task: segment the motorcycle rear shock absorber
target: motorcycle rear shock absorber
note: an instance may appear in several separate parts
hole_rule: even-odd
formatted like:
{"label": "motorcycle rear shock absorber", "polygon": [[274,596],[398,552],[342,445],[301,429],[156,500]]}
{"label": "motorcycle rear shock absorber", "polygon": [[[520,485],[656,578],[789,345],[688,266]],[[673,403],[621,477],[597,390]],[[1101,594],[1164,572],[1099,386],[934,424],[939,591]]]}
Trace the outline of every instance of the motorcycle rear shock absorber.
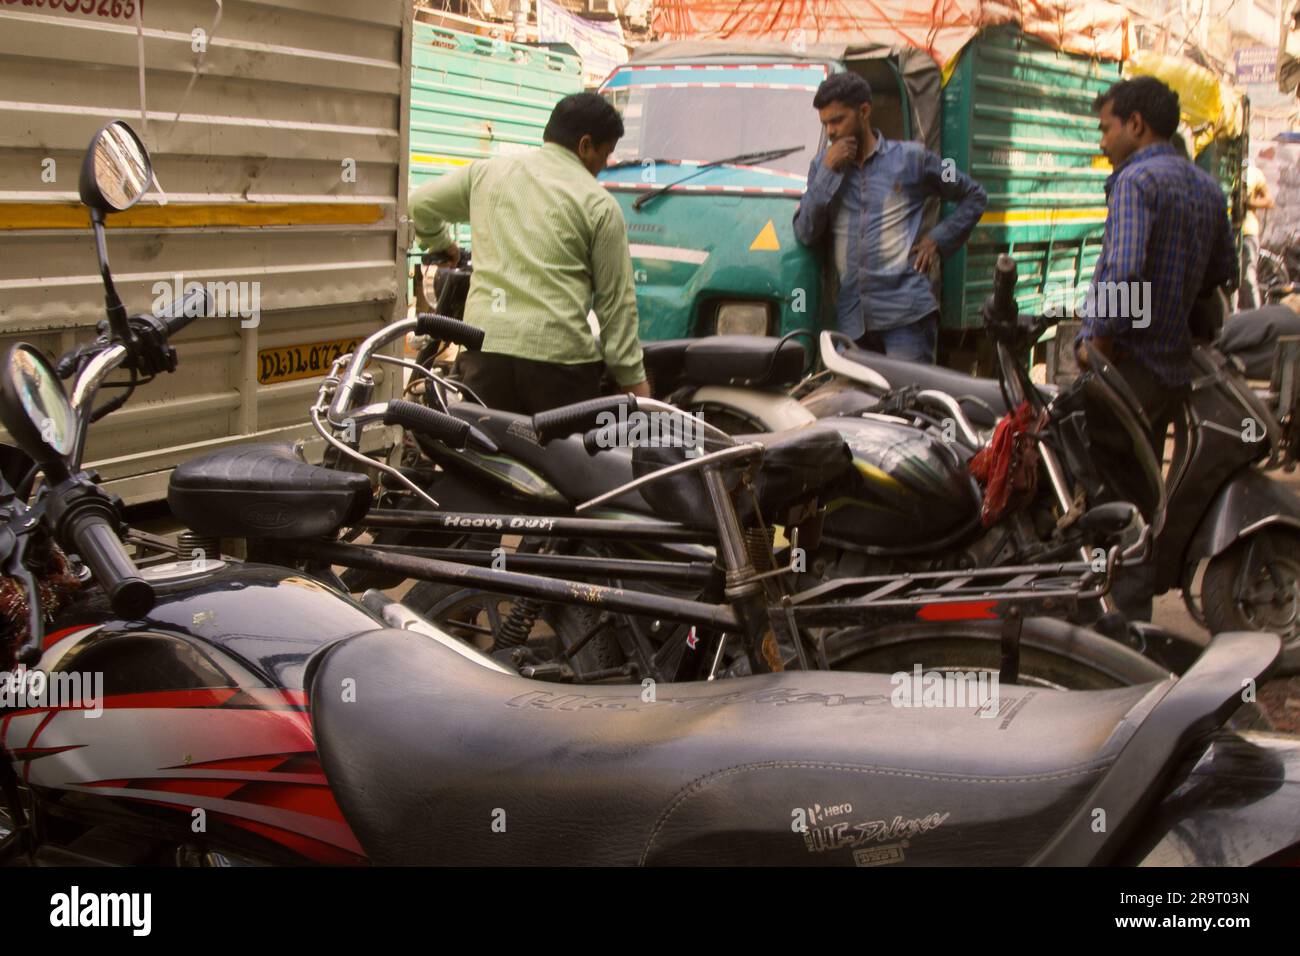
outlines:
{"label": "motorcycle rear shock absorber", "polygon": [[509,648],[523,646],[526,642],[541,611],[541,604],[536,599],[520,597],[515,599],[508,614],[499,627],[492,647],[493,651]]}

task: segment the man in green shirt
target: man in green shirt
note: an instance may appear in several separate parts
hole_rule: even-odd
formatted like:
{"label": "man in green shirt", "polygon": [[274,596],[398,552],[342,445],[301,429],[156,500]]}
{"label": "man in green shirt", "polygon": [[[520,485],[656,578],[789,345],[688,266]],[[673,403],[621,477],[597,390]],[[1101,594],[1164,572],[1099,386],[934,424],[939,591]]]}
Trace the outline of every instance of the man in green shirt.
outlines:
{"label": "man in green shirt", "polygon": [[[613,106],[593,93],[566,96],[554,107],[539,150],[480,161],[419,187],[409,199],[410,214],[422,247],[447,254],[453,263],[460,259],[451,224],[468,221],[473,229],[474,270],[465,305],[465,321],[486,330],[482,351],[462,353],[456,369],[461,381],[489,406],[526,414],[599,396],[602,373],[607,369],[621,390],[649,397],[639,340],[634,284],[624,219],[615,199],[595,180],[625,129]],[[599,341],[592,333],[587,317],[593,309],[600,327]]]}

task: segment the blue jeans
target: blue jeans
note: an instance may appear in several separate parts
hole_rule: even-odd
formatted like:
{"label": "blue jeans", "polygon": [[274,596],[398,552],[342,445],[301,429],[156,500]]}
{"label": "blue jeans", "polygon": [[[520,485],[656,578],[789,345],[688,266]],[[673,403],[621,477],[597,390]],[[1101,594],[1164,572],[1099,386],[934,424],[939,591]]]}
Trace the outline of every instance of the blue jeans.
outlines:
{"label": "blue jeans", "polygon": [[933,312],[918,321],[896,328],[880,331],[869,331],[856,341],[861,347],[885,354],[888,358],[934,365],[937,345],[938,313]]}

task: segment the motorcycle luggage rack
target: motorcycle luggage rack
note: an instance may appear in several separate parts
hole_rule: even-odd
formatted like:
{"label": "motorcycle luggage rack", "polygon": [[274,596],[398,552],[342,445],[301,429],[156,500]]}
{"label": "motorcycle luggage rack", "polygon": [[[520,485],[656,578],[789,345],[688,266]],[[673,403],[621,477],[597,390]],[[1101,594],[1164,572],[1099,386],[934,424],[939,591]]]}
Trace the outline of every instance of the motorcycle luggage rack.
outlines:
{"label": "motorcycle luggage rack", "polygon": [[832,626],[861,623],[864,613],[874,622],[888,620],[954,621],[1069,614],[1076,610],[1080,601],[1099,598],[1109,590],[1109,573],[1095,571],[1090,563],[1077,562],[952,571],[912,573],[836,579],[790,596],[790,604],[799,610],[801,624]]}

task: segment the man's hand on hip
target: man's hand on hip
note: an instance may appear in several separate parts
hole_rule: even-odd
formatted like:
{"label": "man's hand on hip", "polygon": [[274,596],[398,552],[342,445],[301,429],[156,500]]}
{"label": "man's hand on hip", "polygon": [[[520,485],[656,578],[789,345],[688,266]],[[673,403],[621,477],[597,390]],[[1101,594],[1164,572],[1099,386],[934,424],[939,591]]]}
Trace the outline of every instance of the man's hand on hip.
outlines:
{"label": "man's hand on hip", "polygon": [[932,239],[927,237],[918,241],[912,250],[915,255],[913,265],[918,272],[927,273],[939,259],[940,255],[938,244]]}

